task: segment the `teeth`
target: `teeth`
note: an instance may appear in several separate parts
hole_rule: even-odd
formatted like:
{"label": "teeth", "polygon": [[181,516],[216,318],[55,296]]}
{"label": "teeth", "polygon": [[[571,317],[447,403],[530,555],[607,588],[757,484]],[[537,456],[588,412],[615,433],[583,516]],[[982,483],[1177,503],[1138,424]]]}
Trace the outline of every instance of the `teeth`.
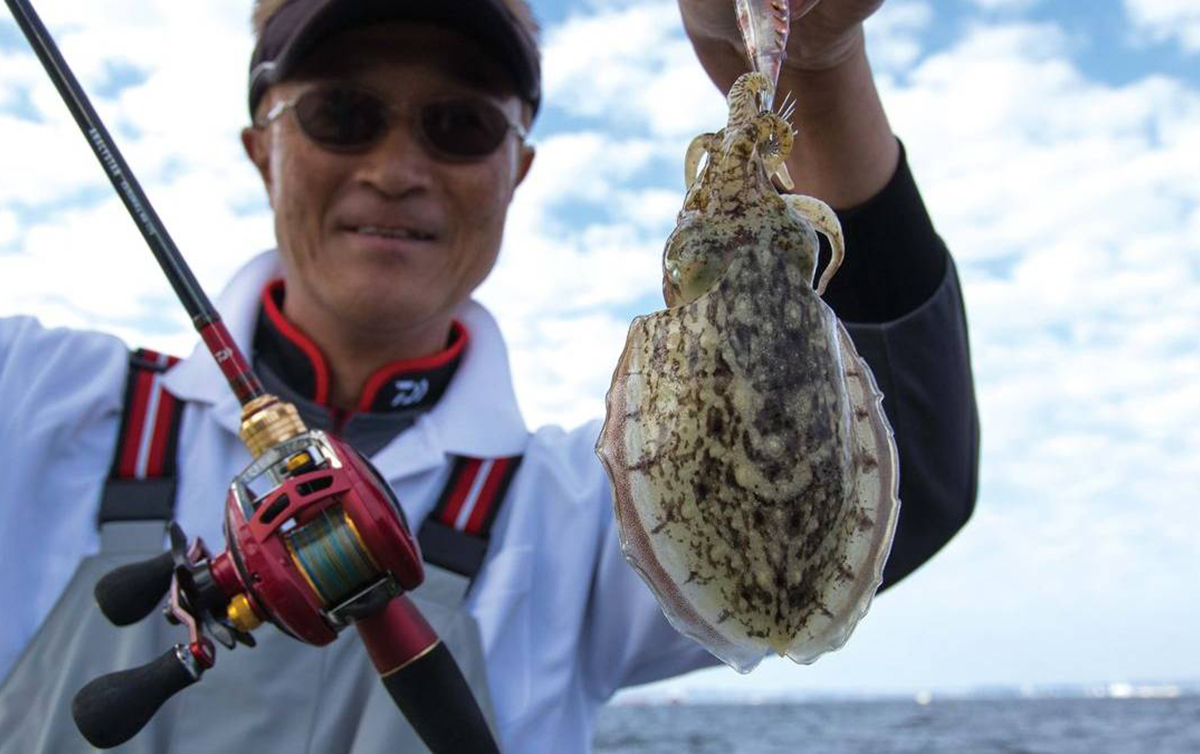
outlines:
{"label": "teeth", "polygon": [[432,240],[433,236],[428,234],[403,228],[387,228],[375,226],[360,226],[355,231],[359,233],[389,238],[421,240]]}

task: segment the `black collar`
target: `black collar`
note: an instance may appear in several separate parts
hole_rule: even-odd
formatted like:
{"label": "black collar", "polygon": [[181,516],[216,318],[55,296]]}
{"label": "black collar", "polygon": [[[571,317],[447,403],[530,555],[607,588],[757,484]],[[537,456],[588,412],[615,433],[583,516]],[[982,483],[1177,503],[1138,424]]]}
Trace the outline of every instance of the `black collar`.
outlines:
{"label": "black collar", "polygon": [[[297,394],[321,406],[330,407],[330,371],[325,357],[315,343],[283,316],[282,309],[285,292],[283,280],[274,280],[264,288],[254,340],[255,357],[262,361]],[[424,357],[395,362],[382,366],[368,378],[354,410],[360,413],[408,412],[426,410],[434,406],[449,384],[460,361],[468,340],[468,332],[462,324],[455,320],[447,347],[440,352]]]}

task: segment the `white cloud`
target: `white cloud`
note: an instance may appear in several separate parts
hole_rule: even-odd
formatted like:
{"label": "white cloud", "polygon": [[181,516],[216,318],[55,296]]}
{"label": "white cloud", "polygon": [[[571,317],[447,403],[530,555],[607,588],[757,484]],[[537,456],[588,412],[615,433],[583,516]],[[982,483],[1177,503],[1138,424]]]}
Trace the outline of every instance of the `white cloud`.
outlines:
{"label": "white cloud", "polygon": [[994,11],[1015,12],[1027,10],[1040,3],[1043,0],[967,0],[973,5],[983,10],[990,11]]}
{"label": "white cloud", "polygon": [[[498,267],[479,292],[479,296],[500,317],[510,346],[519,396],[528,421],[534,426],[550,422],[572,425],[601,414],[600,402],[623,344],[627,324],[606,311],[655,294],[659,287],[661,245],[672,225],[683,191],[633,188],[629,181],[663,148],[648,140],[612,138],[597,132],[580,132],[549,137],[539,144],[535,167],[519,190],[507,223],[504,247]],[[665,214],[647,211],[652,206],[667,210]]]}
{"label": "white cloud", "polygon": [[722,101],[696,61],[689,42],[683,35],[676,2],[656,1],[589,15],[577,15],[546,33],[543,64],[547,102],[576,115],[600,117],[613,126],[648,127],[653,135],[689,138],[724,121],[725,111]]}
{"label": "white cloud", "polygon": [[[890,85],[884,95],[893,124],[904,140],[935,221],[957,257],[965,285],[985,446],[979,517],[921,582],[931,588],[965,580],[954,600],[957,609],[1019,616],[1019,627],[996,639],[1006,655],[1021,657],[1017,633],[1062,638],[1051,653],[1006,669],[975,661],[976,672],[1014,683],[1022,673],[1046,681],[1093,676],[1177,677],[1200,674],[1200,666],[1172,664],[1170,651],[1138,654],[1137,661],[1105,657],[1098,634],[1116,641],[1149,619],[1157,625],[1195,618],[1196,608],[1178,603],[1200,559],[1173,531],[1200,526],[1200,435],[1194,426],[1200,407],[1195,377],[1200,367],[1200,243],[1195,229],[1200,220],[1200,92],[1178,80],[1154,75],[1117,87],[1090,80],[1070,62],[1065,35],[1054,26],[1010,24],[972,29],[949,50],[924,59],[902,85]],[[1067,626],[1088,623],[1088,641],[1066,643]],[[1173,634],[1175,651],[1195,654],[1195,640]]]}
{"label": "white cloud", "polygon": [[[214,293],[243,259],[272,242],[266,211],[245,211],[245,206],[262,206],[259,180],[240,152],[237,132],[245,121],[244,80],[250,45],[248,11],[244,3],[227,0],[170,9],[132,0],[98,5],[48,0],[37,9],[172,235],[203,284]],[[6,233],[18,251],[0,256],[0,280],[4,281],[0,313],[33,312],[49,324],[105,328],[137,344],[185,352],[193,338],[185,316],[56,91],[34,56],[23,48],[1,53],[0,84],[0,131],[6,135],[0,157],[0,220],[11,217],[17,225]],[[131,83],[107,98],[96,94],[115,69],[139,71]],[[33,104],[32,114],[12,110],[23,101]]]}
{"label": "white cloud", "polygon": [[1156,41],[1175,40],[1186,51],[1193,54],[1200,53],[1200,6],[1191,0],[1124,0],[1124,7],[1137,32],[1144,37]]}
{"label": "white cloud", "polygon": [[1172,78],[1150,77],[1117,88],[1087,80],[1060,52],[1062,33],[1052,27],[1013,25],[975,29],[953,49],[925,60],[910,77],[911,85],[886,92],[891,117],[907,145],[934,216],[957,256],[965,280],[985,432],[984,503],[991,488],[1009,490],[1019,505],[1052,505],[1050,514],[1092,532],[1097,508],[1129,526],[1149,520],[1164,526],[1181,515],[1196,519],[1182,501],[1200,489],[1200,453],[1192,427],[1197,395],[1190,378],[1200,367],[1200,335],[1190,324],[1200,319],[1200,249],[1193,231],[1200,215],[1200,157],[1195,134],[1200,131],[1200,92]]}
{"label": "white cloud", "polygon": [[921,52],[920,35],[928,29],[934,20],[934,10],[931,4],[925,0],[894,0],[884,4],[876,14],[869,18],[865,25],[869,56],[876,70],[903,70],[914,62]]}
{"label": "white cloud", "polygon": [[5,245],[16,238],[18,229],[18,222],[16,214],[7,210],[0,210],[0,246]]}

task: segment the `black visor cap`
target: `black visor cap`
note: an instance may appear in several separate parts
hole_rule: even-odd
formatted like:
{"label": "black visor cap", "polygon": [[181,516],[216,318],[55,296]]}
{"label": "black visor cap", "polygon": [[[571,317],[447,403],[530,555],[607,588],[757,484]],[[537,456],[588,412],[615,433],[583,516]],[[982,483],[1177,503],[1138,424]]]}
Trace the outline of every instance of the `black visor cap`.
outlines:
{"label": "black visor cap", "polygon": [[249,81],[249,103],[251,118],[268,87],[291,76],[301,61],[323,41],[345,30],[374,23],[398,20],[442,25],[459,30],[476,41],[509,72],[520,98],[530,104],[535,115],[540,104],[540,65],[536,41],[501,0],[291,0],[267,20],[251,59]]}

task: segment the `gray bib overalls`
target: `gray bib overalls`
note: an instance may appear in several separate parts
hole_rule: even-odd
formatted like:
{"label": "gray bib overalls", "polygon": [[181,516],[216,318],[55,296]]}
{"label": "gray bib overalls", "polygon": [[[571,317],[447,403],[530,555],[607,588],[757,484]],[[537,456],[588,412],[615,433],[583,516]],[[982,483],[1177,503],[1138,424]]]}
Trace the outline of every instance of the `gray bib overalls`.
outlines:
{"label": "gray bib overalls", "polygon": [[[199,681],[168,700],[140,733],[113,751],[127,753],[252,751],[325,754],[427,751],[385,690],[355,631],[347,630],[326,648],[306,645],[268,625],[255,630],[256,648],[218,649],[217,662]],[[111,483],[101,510],[101,552],[82,561],[60,599],[0,686],[0,754],[68,753],[94,751],[77,730],[70,711],[72,697],[86,683],[99,675],[148,663],[185,638],[186,630],[168,624],[157,610],[135,625],[119,628],[110,624],[97,607],[91,590],[98,579],[117,566],[151,557],[163,552],[165,516],[157,520],[106,520],[105,510],[116,499]],[[437,529],[431,547],[422,529],[426,577],[424,584],[410,596],[454,655],[494,734],[496,725],[487,682],[479,625],[462,607],[472,577],[482,561],[483,550],[477,537],[455,551],[455,533],[434,520],[425,526]],[[167,512],[173,509],[174,484],[162,485],[160,480],[147,480],[151,487],[168,490]],[[430,562],[429,549],[443,553],[434,559],[466,573],[458,573]]]}

